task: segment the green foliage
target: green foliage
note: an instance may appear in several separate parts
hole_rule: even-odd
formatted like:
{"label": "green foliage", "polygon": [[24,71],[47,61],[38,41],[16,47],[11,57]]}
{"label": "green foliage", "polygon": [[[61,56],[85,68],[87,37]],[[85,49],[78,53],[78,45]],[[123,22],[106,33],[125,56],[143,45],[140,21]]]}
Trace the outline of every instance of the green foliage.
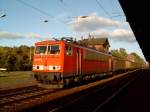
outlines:
{"label": "green foliage", "polygon": [[135,53],[131,53],[131,55],[133,55],[136,62],[143,64],[145,63],[143,59],[137,54]]}
{"label": "green foliage", "polygon": [[7,70],[11,71],[22,70],[20,71],[25,70],[30,70],[32,69],[32,65],[33,53],[34,47],[30,47],[23,45],[22,46],[16,47],[4,47],[0,46],[0,68],[7,68]]}
{"label": "green foliage", "polygon": [[111,54],[116,57],[122,58],[123,59],[127,59],[128,55],[132,55],[134,57],[134,61],[141,64],[145,64],[144,58],[143,60],[138,54],[137,54],[133,52],[134,53],[128,54],[124,48],[120,48],[119,50],[111,50]]}
{"label": "green foliage", "polygon": [[123,48],[118,49],[120,50],[111,50],[111,54],[116,57],[123,58],[121,59],[126,59],[128,55],[125,49]]}

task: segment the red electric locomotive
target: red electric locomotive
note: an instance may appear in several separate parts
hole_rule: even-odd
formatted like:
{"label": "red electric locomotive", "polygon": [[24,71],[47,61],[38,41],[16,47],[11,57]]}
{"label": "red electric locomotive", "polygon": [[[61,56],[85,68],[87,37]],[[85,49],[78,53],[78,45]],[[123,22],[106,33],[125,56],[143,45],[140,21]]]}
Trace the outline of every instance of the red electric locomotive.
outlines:
{"label": "red electric locomotive", "polygon": [[131,70],[140,68],[144,65],[142,65],[136,62],[130,60],[122,59],[115,57],[110,54],[106,53],[103,53],[91,48],[86,47],[75,42],[71,39],[65,38],[60,39],[62,40],[51,40],[43,41],[35,43],[35,50],[33,64],[33,68],[34,76],[38,82],[40,86],[47,87],[57,87],[61,88],[70,84],[71,83],[76,82],[80,82],[80,81],[94,78],[98,76],[106,75],[111,73],[114,72]]}
{"label": "red electric locomotive", "polygon": [[74,42],[70,39],[62,38],[61,40],[57,40],[51,41],[53,40],[44,41],[35,43],[35,51],[33,63],[33,68],[34,76],[41,86],[42,85],[47,86],[51,86],[55,87],[56,86],[61,88],[73,82],[77,82],[85,79],[92,78],[109,73],[112,71],[112,59],[111,55],[103,53],[93,49],[82,46]]}

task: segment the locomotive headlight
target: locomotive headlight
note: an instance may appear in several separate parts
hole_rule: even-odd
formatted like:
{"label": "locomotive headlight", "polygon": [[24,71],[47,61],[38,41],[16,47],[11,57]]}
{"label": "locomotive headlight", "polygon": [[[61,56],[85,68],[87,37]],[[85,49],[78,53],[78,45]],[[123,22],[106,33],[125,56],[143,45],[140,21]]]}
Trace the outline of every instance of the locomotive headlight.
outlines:
{"label": "locomotive headlight", "polygon": [[53,66],[49,66],[49,70],[53,70]]}
{"label": "locomotive headlight", "polygon": [[61,66],[57,66],[56,70],[57,68],[57,70],[61,70],[62,67]]}
{"label": "locomotive headlight", "polygon": [[57,66],[53,65],[55,66],[49,66],[49,70],[61,70],[63,68],[61,66]]}
{"label": "locomotive headlight", "polygon": [[44,66],[40,65],[33,65],[32,69],[33,67],[33,70],[44,70]]}
{"label": "locomotive headlight", "polygon": [[35,69],[37,68],[34,64],[32,68],[33,70],[37,70]]}

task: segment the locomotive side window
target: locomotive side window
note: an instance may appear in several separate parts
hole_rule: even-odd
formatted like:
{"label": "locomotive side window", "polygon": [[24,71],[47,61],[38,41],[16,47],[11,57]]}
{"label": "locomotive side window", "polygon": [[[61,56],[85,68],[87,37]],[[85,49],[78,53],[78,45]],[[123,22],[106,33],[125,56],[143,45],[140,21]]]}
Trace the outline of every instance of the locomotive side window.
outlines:
{"label": "locomotive side window", "polygon": [[51,45],[49,46],[48,47],[48,54],[59,54],[60,52],[60,46],[58,45]]}
{"label": "locomotive side window", "polygon": [[46,52],[46,50],[47,46],[37,46],[36,49],[35,53],[38,54],[45,54]]}
{"label": "locomotive side window", "polygon": [[66,54],[67,55],[72,55],[72,47],[68,45],[67,44],[65,48]]}

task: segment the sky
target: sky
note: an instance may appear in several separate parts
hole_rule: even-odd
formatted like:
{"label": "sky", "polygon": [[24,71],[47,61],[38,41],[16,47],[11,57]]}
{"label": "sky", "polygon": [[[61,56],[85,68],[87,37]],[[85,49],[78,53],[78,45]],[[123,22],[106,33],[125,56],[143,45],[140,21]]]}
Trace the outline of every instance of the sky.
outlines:
{"label": "sky", "polygon": [[[119,4],[118,0],[0,0],[0,42],[0,46],[12,46],[10,47],[24,45],[33,46],[36,42],[44,40],[48,40],[53,38],[70,37],[77,38],[75,39],[80,40],[82,35],[84,38],[88,38],[88,35],[100,35],[100,37],[108,37],[110,45],[110,50],[113,49],[125,48],[128,53],[134,52],[144,58],[143,54],[135,38],[133,33]],[[4,13],[7,16],[1,17]]]}

